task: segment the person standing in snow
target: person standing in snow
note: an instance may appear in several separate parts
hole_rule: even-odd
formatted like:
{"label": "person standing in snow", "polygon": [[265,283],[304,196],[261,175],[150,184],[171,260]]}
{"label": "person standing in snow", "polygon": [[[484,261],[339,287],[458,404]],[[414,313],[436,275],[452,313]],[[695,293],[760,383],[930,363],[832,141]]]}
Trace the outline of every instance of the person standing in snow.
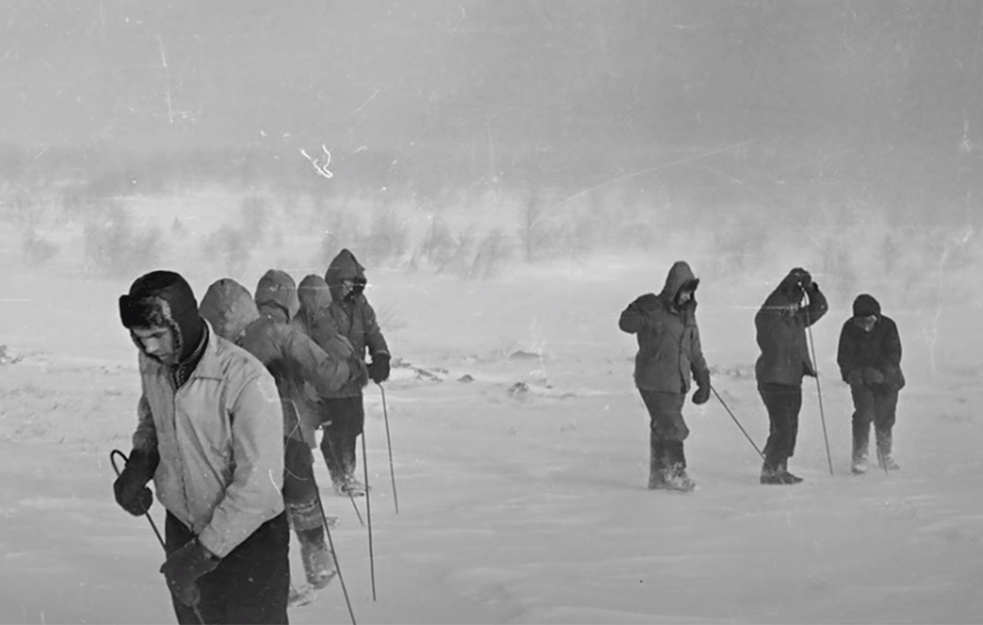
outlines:
{"label": "person standing in snow", "polygon": [[[221,279],[211,285],[202,299],[200,313],[221,337],[245,349],[263,363],[275,378],[283,409],[285,464],[283,494],[289,520],[299,540],[306,579],[313,591],[326,587],[336,573],[334,559],[325,540],[324,526],[309,442],[304,438],[297,406],[307,383],[318,394],[331,393],[353,376],[348,360],[331,358],[307,336],[287,323],[291,301],[296,298],[291,277],[283,272],[271,270],[259,282],[256,299],[264,304],[260,310],[245,287],[230,279]],[[309,595],[294,586],[291,591],[291,602],[299,602]]]}
{"label": "person standing in snow", "polygon": [[139,277],[119,300],[120,318],[138,349],[142,391],[138,406],[138,421],[128,462],[113,486],[117,503],[133,515],[143,515],[154,501],[147,483],[153,479],[158,499],[166,510],[165,533],[166,560],[161,568],[171,593],[178,623],[199,623],[198,614],[206,623],[287,623],[289,527],[281,492],[283,480],[283,416],[274,378],[252,355],[218,336],[199,313],[194,293],[183,277],[171,271],[155,271]]}
{"label": "person standing in snow", "polygon": [[[366,351],[371,359],[367,369],[368,378],[378,384],[388,379],[390,371],[390,353],[374,311],[364,294],[367,282],[363,267],[350,250],[342,249],[331,262],[323,278],[331,298],[325,307],[323,300],[317,302],[315,326],[327,326],[325,330],[312,327],[312,336],[320,343],[319,336],[326,331],[335,333],[349,342],[357,356],[364,361]],[[323,402],[324,422],[321,449],[338,495],[364,496],[366,487],[355,478],[357,437],[362,434],[364,425],[363,383],[351,382],[333,394],[331,398]]]}
{"label": "person standing in snow", "polygon": [[844,323],[839,340],[837,359],[843,381],[849,384],[855,410],[852,417],[852,473],[861,474],[867,472],[870,426],[874,425],[878,463],[880,467],[889,470],[896,470],[901,467],[892,456],[892,432],[896,417],[896,409],[899,391],[904,387],[905,381],[901,368],[902,346],[895,321],[881,314],[880,303],[870,294],[860,294],[853,303],[853,316]]}
{"label": "person standing in snow", "polygon": [[758,389],[769,416],[770,432],[764,450],[765,457],[760,476],[761,484],[798,484],[802,479],[788,471],[788,459],[793,456],[798,430],[798,419],[802,401],[801,385],[803,377],[817,375],[809,353],[806,328],[817,322],[827,311],[827,301],[808,271],[798,267],[793,269],[767,298],[755,316],[756,338],[761,353],[756,362],[755,371]]}
{"label": "person standing in snow", "polygon": [[648,488],[692,492],[696,483],[686,473],[684,442],[689,433],[681,411],[693,376],[698,386],[691,399],[697,406],[707,402],[711,393],[710,374],[703,355],[695,313],[697,305],[695,294],[699,281],[686,262],[678,261],[669,270],[664,286],[659,295],[648,293],[637,298],[622,312],[619,321],[620,330],[637,336],[638,350],[635,360],[634,380],[650,416],[650,468]]}

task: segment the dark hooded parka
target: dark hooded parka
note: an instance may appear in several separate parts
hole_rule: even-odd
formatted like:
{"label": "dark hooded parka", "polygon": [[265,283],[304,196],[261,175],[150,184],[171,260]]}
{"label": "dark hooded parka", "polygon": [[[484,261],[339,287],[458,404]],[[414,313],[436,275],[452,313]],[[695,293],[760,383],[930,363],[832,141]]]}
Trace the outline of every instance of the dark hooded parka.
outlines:
{"label": "dark hooded parka", "polygon": [[829,308],[826,299],[809,276],[808,305],[800,306],[806,292],[801,286],[804,270],[797,268],[791,271],[767,298],[755,316],[756,340],[761,352],[755,367],[757,384],[777,384],[793,386],[801,386],[803,376],[815,377],[816,373],[809,351],[806,329],[824,316]]}
{"label": "dark hooded parka", "polygon": [[659,295],[651,293],[640,296],[623,311],[619,320],[619,326],[622,331],[636,335],[638,348],[635,360],[634,381],[640,390],[685,394],[690,389],[691,375],[695,377],[699,386],[705,386],[700,381],[709,379],[709,371],[703,355],[695,313],[696,307],[695,295],[692,304],[678,309],[675,304],[678,294],[685,289],[695,290],[699,282],[686,262],[680,261],[674,264],[668,273],[664,286]]}
{"label": "dark hooded parka", "polygon": [[[367,282],[364,269],[349,250],[343,249],[335,257],[329,265],[324,278],[330,292],[330,303],[326,308],[328,317],[337,333],[346,338],[351,345],[356,355],[364,360],[366,352],[374,360],[378,358],[389,358],[389,348],[377,321],[375,312],[361,290]],[[334,397],[361,397],[362,386],[355,384],[348,384],[337,393]],[[361,286],[356,292],[346,298],[343,292],[342,282],[347,280]]]}

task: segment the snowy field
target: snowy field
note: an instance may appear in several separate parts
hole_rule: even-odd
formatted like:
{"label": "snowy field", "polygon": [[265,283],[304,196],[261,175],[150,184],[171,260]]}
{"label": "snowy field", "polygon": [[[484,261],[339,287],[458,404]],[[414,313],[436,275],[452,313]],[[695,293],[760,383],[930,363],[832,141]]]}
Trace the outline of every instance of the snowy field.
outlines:
{"label": "snowy field", "polygon": [[[904,308],[865,283],[900,326],[909,385],[902,393],[894,439],[901,472],[849,475],[851,399],[835,368],[835,344],[852,299],[831,297],[831,311],[814,331],[833,472],[830,476],[815,381],[806,379],[798,447],[789,467],[807,480],[797,487],[760,486],[758,454],[715,398],[701,408],[687,402],[689,466],[699,490],[689,495],[647,491],[647,416],[631,380],[634,338],[617,330],[618,313],[638,294],[660,290],[673,255],[593,255],[578,261],[514,265],[485,281],[369,268],[369,298],[378,311],[397,363],[386,389],[399,507],[395,514],[380,390],[365,389],[376,599],[372,595],[367,530],[360,525],[350,502],[322,488],[327,511],[342,521],[331,533],[358,623],[974,623],[983,619],[983,435],[979,298],[944,307]],[[128,452],[139,388],[135,349],[117,320],[116,299],[134,277],[95,278],[69,267],[32,270],[7,253],[0,281],[0,623],[154,623],[175,621],[160,568],[163,553],[145,519],[128,516],[113,501],[110,450]],[[701,277],[698,317],[715,387],[759,447],[765,442],[768,421],[753,381],[755,309],[792,265],[784,261],[742,281],[717,279],[681,253]],[[313,603],[290,611],[293,623],[350,623],[341,587],[336,579]],[[198,297],[221,273],[177,260],[166,266],[189,274]],[[297,280],[323,266],[289,267]],[[251,290],[262,271],[236,276]],[[322,485],[329,481],[322,459],[316,466]],[[157,502],[151,512],[162,528],[163,510]],[[302,575],[296,543],[291,568]]]}

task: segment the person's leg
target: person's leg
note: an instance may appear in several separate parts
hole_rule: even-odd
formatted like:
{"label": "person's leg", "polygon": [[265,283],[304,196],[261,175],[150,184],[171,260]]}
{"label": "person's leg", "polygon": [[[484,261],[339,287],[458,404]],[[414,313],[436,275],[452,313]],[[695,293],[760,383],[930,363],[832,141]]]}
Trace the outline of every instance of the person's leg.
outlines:
{"label": "person's leg", "polygon": [[898,398],[898,391],[891,389],[884,389],[874,393],[874,424],[879,466],[895,471],[901,467],[892,456],[893,438],[893,428],[896,418],[896,409]]}
{"label": "person's leg", "polygon": [[322,420],[322,438],[319,445],[337,494],[341,494],[345,479],[346,472],[342,459],[342,452],[344,445],[345,420],[346,416],[344,408],[345,404],[345,397],[322,400],[321,407],[323,411]]}
{"label": "person's leg", "polygon": [[784,476],[785,481],[789,483],[798,483],[803,479],[790,473],[787,467],[788,461],[794,454],[797,438],[799,418],[802,402],[801,386],[793,386],[789,385],[782,389],[782,398],[787,426],[786,447],[784,458],[779,469]]}
{"label": "person's leg", "polygon": [[780,483],[776,478],[786,460],[785,454],[788,447],[788,425],[781,385],[772,384],[760,384],[758,388],[759,393],[766,408],[769,419],[769,435],[764,448],[764,460],[761,472],[761,483]]}
{"label": "person's leg", "polygon": [[853,441],[851,469],[853,473],[861,474],[867,471],[868,461],[870,426],[875,414],[875,404],[873,392],[866,385],[855,385],[850,387],[854,408],[852,419],[852,437]]}
{"label": "person's leg", "polygon": [[[191,530],[168,511],[165,518],[165,551],[168,556],[196,537]],[[182,625],[198,625],[200,621],[193,608],[183,605],[172,592],[171,595],[172,603],[178,623]],[[199,605],[199,610],[206,621],[210,621],[210,613],[205,605]]]}
{"label": "person's leg", "polygon": [[307,444],[297,439],[289,438],[285,440],[285,470],[283,496],[290,524],[298,538],[307,582],[316,589],[324,588],[331,580],[335,573],[334,559],[325,542],[324,525],[313,468],[313,456]]}
{"label": "person's leg", "polygon": [[358,437],[363,434],[365,416],[363,399],[361,395],[357,397],[348,398],[345,409],[346,413],[344,443],[342,458],[346,474],[349,480],[357,480],[356,474]]}
{"label": "person's leg", "polygon": [[260,526],[255,532],[223,559],[218,568],[209,575],[207,588],[203,586],[202,591],[214,597],[213,602],[221,606],[221,611],[214,620],[209,619],[208,623],[263,623],[286,624],[289,589],[289,528],[286,514],[281,514]]}
{"label": "person's leg", "polygon": [[[650,444],[654,454],[658,454],[659,462],[650,462],[650,483],[655,487],[689,491],[695,488],[695,484],[686,473],[686,463],[683,448],[683,442],[690,434],[682,416],[682,409],[685,399],[684,394],[647,391],[640,391],[651,419],[651,438],[657,441],[656,445]],[[660,473],[653,476],[651,469],[653,464]]]}

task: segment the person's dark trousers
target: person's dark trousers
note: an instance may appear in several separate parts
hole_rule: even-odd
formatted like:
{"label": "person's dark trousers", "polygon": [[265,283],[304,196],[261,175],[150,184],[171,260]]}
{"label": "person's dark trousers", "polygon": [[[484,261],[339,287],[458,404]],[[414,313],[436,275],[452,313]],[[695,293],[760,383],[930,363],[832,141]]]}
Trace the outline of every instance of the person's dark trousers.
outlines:
{"label": "person's dark trousers", "polygon": [[[197,580],[201,600],[197,607],[203,619],[207,624],[288,624],[287,605],[290,584],[288,554],[289,550],[289,528],[286,514],[282,513],[265,523],[221,560],[217,568]],[[187,527],[168,511],[165,522],[166,552],[171,554],[196,536]],[[182,624],[196,624],[200,623],[193,609],[182,604],[172,595],[172,601],[178,622]]]}
{"label": "person's dark trousers", "polygon": [[765,383],[758,385],[758,389],[767,410],[770,422],[769,435],[764,449],[765,463],[771,471],[778,471],[794,453],[798,429],[798,419],[802,401],[801,386]]}
{"label": "person's dark trousers", "polygon": [[356,464],[356,444],[358,436],[362,434],[364,423],[363,397],[349,397],[324,399],[321,403],[323,430],[323,435],[320,446],[333,481],[337,483],[344,482],[346,477],[354,475]]}
{"label": "person's dark trousers", "polygon": [[297,531],[313,530],[324,526],[318,502],[318,491],[313,469],[313,455],[308,444],[289,437],[284,439],[285,447],[283,497],[291,526]]}
{"label": "person's dark trousers", "polygon": [[898,398],[898,391],[882,385],[873,388],[863,385],[851,386],[851,393],[855,409],[852,418],[854,457],[859,453],[866,454],[869,444],[870,425],[873,423],[877,442],[879,458],[891,454],[892,429],[895,423]]}
{"label": "person's dark trousers", "polygon": [[687,468],[683,449],[683,441],[689,436],[689,430],[683,419],[682,408],[685,402],[685,394],[654,391],[640,389],[639,391],[650,417],[650,448],[652,456],[650,462],[650,483],[659,476],[657,472],[680,471]]}

